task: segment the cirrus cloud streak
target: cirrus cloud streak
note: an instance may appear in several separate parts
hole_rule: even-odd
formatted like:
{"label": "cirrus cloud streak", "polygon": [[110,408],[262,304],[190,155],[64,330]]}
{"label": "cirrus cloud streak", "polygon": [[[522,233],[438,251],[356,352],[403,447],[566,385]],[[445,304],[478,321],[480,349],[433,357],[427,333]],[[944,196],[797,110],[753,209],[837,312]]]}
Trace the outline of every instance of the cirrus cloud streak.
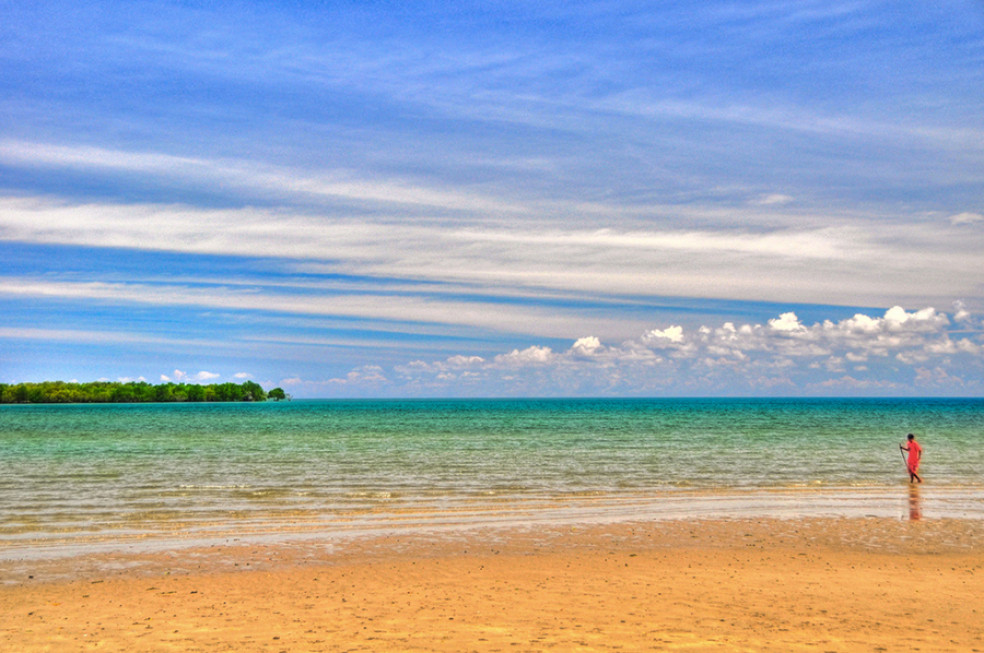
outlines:
{"label": "cirrus cloud streak", "polygon": [[975,297],[980,276],[980,252],[984,247],[984,231],[947,222],[870,228],[862,224],[770,228],[760,227],[588,229],[558,224],[468,227],[382,219],[333,219],[303,213],[257,209],[207,209],[174,205],[69,204],[47,198],[0,198],[0,239],[25,243],[279,259],[286,269],[308,274],[347,275],[444,283],[466,283],[499,288],[535,288],[568,292],[607,293],[856,305],[881,305],[949,302],[955,296]]}

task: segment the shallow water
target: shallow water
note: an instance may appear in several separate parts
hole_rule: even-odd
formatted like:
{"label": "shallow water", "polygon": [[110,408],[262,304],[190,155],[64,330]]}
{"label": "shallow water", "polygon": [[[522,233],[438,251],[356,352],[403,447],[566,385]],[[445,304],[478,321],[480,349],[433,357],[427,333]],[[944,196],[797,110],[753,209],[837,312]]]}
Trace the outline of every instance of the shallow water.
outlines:
{"label": "shallow water", "polygon": [[[0,406],[0,549],[42,548],[47,544],[132,542],[152,536],[206,540],[238,532],[317,532],[400,527],[440,528],[444,525],[547,520],[672,519],[700,516],[861,516],[984,519],[984,400],[702,400],[297,401],[288,403],[29,406]],[[911,496],[898,443],[914,431],[924,446],[925,486]]]}

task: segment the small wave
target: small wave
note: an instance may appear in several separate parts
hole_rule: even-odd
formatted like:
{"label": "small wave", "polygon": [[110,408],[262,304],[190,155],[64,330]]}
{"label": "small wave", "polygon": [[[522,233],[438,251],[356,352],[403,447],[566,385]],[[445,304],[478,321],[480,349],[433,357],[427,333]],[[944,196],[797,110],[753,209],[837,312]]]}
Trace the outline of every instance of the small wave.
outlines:
{"label": "small wave", "polygon": [[277,487],[261,488],[242,487],[244,488],[238,488],[231,494],[235,497],[242,498],[249,500],[259,500],[282,499],[292,496],[295,492],[290,488]]}
{"label": "small wave", "polygon": [[367,490],[362,491],[351,491],[343,493],[343,497],[347,499],[364,499],[387,500],[398,498],[402,495],[392,491],[387,491],[381,490],[377,491]]}

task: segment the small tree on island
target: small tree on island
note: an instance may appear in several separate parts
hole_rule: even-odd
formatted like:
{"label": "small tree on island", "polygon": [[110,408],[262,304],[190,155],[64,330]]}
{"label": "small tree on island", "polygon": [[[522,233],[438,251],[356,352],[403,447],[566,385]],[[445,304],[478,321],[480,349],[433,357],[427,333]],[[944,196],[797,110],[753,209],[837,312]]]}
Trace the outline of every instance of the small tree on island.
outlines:
{"label": "small tree on island", "polygon": [[265,401],[268,396],[267,394],[259,384],[251,381],[247,381],[242,384],[241,396],[244,401]]}
{"label": "small tree on island", "polygon": [[276,387],[269,391],[267,394],[267,398],[275,401],[288,400],[289,397],[282,388]]}

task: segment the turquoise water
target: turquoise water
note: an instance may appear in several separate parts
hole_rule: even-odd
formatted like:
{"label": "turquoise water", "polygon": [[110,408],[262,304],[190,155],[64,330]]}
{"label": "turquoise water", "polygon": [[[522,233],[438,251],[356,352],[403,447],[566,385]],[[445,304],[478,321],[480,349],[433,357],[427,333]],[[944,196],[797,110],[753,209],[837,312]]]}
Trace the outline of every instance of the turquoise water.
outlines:
{"label": "turquoise water", "polygon": [[136,537],[160,531],[178,532],[339,525],[362,519],[441,519],[450,514],[490,514],[523,506],[554,506],[572,501],[616,511],[620,500],[650,511],[669,504],[684,512],[700,509],[699,497],[761,497],[772,492],[804,502],[799,490],[827,490],[839,496],[905,497],[907,477],[897,444],[914,431],[924,447],[927,507],[933,495],[960,501],[962,516],[984,516],[984,400],[731,400],[675,400],[296,401],[284,403],[0,406],[0,545],[76,537]]}

